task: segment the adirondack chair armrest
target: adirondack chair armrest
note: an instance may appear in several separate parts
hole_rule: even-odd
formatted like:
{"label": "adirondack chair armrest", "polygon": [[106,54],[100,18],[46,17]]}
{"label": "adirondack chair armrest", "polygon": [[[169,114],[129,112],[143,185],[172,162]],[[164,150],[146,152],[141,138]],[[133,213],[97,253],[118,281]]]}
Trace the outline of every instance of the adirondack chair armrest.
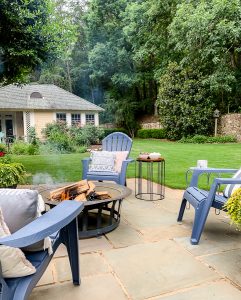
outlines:
{"label": "adirondack chair armrest", "polygon": [[13,247],[19,247],[19,248],[28,246],[42,240],[52,234],[58,231],[67,225],[78,216],[83,209],[85,204],[75,201],[64,201],[40,217],[36,219],[11,235],[0,239],[0,244]]}
{"label": "adirondack chair armrest", "polygon": [[234,173],[238,171],[238,169],[234,169],[216,168],[191,168],[189,169],[193,171],[191,180],[189,186],[193,186],[197,187],[198,185],[199,176],[203,174],[207,174],[209,175],[213,173]]}
{"label": "adirondack chair armrest", "polygon": [[82,159],[82,179],[86,179],[87,177],[88,170],[89,168],[89,164],[91,160],[90,158],[86,158]]}
{"label": "adirondack chair armrest", "polygon": [[241,179],[235,178],[215,178],[211,186],[208,197],[207,202],[211,202],[213,199],[217,191],[219,185],[224,184],[241,184]]}
{"label": "adirondack chair armrest", "polygon": [[241,178],[216,178],[215,181],[218,182],[216,183],[220,185],[221,184],[241,184]]}
{"label": "adirondack chair armrest", "polygon": [[130,158],[129,158],[125,160],[123,160],[122,164],[121,173],[126,172],[127,167],[129,163],[134,162],[134,159]]}

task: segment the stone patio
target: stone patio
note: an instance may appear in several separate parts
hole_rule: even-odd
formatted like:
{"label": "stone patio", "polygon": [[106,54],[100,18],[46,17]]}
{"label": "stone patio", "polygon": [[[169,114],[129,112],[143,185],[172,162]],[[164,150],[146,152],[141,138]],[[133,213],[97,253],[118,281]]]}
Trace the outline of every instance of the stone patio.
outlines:
{"label": "stone patio", "polygon": [[[166,197],[163,201],[150,202],[138,200],[132,195],[123,201],[121,223],[117,229],[106,235],[99,238],[80,240],[80,250],[81,286],[77,287],[72,285],[69,263],[64,246],[57,251],[55,256],[38,285],[31,294],[30,300],[40,300],[44,299],[55,300],[104,300],[108,299],[121,300],[127,299],[140,300],[144,299],[167,300],[201,300],[205,299],[228,300],[241,300],[241,233],[229,225],[229,220],[223,211],[218,217],[213,210],[210,214],[199,245],[193,247],[189,241],[192,227],[193,209],[186,210],[183,223],[179,225],[176,220],[183,191],[166,188]],[[134,190],[134,180],[128,180],[128,186]]]}

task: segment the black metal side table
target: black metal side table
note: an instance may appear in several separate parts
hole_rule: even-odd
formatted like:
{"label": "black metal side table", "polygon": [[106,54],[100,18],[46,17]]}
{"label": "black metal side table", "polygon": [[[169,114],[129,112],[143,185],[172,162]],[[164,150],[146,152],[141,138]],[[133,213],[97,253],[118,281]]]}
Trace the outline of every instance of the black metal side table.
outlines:
{"label": "black metal side table", "polygon": [[[150,158],[145,159],[137,158],[135,166],[135,198],[142,200],[155,201],[164,199],[165,195],[165,162],[164,158],[152,159],[148,159]],[[152,181],[155,180],[155,182]]]}

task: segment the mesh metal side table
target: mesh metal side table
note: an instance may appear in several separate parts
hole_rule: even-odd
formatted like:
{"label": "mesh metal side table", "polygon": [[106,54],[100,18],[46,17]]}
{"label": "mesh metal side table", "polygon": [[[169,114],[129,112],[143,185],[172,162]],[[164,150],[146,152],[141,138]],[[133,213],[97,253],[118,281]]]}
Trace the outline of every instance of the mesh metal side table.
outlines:
{"label": "mesh metal side table", "polygon": [[[145,159],[137,158],[135,166],[135,196],[137,199],[144,200],[155,201],[164,199],[165,195],[165,162],[164,158],[154,159]],[[155,182],[152,181],[155,180]]]}

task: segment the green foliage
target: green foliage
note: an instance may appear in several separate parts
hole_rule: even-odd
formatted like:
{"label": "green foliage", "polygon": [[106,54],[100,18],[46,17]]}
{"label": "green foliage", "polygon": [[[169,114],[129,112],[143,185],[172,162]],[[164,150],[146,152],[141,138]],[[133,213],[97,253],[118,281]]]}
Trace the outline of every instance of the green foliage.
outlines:
{"label": "green foliage", "polygon": [[217,137],[209,136],[199,135],[195,135],[192,137],[184,137],[180,140],[177,142],[184,143],[192,143],[196,144],[211,143],[235,143],[237,142],[237,138],[233,136],[229,135],[223,136],[215,136]]}
{"label": "green foliage", "polygon": [[46,124],[46,127],[42,130],[42,134],[45,135],[46,138],[49,138],[51,134],[55,133],[53,132],[60,133],[58,132],[64,133],[64,134],[68,132],[68,130],[67,123],[62,121],[56,121],[58,122],[54,122]]}
{"label": "green foliage", "polygon": [[88,146],[92,144],[99,144],[104,135],[103,129],[92,125],[87,125],[83,127],[75,126],[68,127],[65,122],[54,122],[47,125],[43,132],[46,138],[46,142],[44,146],[41,146],[41,151],[47,152],[47,148],[51,153],[68,153],[73,152],[81,146]]}
{"label": "green foliage", "polygon": [[[66,122],[58,121],[59,122],[55,122],[47,124],[45,129],[44,127],[43,131],[42,131],[46,138],[46,146],[50,151],[52,153],[66,153],[73,152],[74,148],[74,142],[71,138],[69,134],[69,130],[67,126]],[[43,150],[43,147],[40,148]]]}
{"label": "green foliage", "polygon": [[241,18],[241,4],[239,0],[225,1],[214,0],[196,1],[181,1],[176,13],[169,28],[170,32],[170,40],[179,57],[180,63],[184,68],[188,67],[197,70],[203,74],[202,81],[213,96],[216,96],[216,103],[222,110],[227,112],[227,106],[231,101],[232,107],[236,109],[239,102],[241,90],[240,79],[240,73],[241,63],[240,59],[241,41],[241,30],[240,26]]}
{"label": "green foliage", "polygon": [[104,135],[104,133],[103,129],[95,126],[89,125],[87,125],[83,127],[71,127],[70,132],[71,135],[73,139],[76,143],[78,145],[83,145],[87,146],[95,144],[99,144]]}
{"label": "green foliage", "polygon": [[[61,28],[60,24],[65,24],[62,31],[64,35],[60,44],[64,50],[59,59],[44,66],[40,78],[40,82],[53,83],[63,87],[86,99],[96,104],[101,104],[105,109],[100,121],[115,123],[118,126],[126,128],[129,135],[133,136],[138,129],[137,120],[143,113],[152,115],[160,101],[160,112],[169,138],[178,139],[184,136],[199,134],[209,135],[213,130],[212,109],[217,108],[223,112],[237,112],[240,106],[241,90],[241,4],[239,0],[224,1],[218,0],[189,1],[165,0],[160,1],[152,0],[98,0],[80,1],[55,0],[57,9],[53,15],[58,24],[57,31]],[[172,62],[176,63],[177,69],[173,71],[171,67]],[[158,100],[158,89],[160,96]]]}
{"label": "green foliage", "polygon": [[87,151],[87,146],[78,146],[80,147],[76,147],[76,151],[74,152],[81,153],[86,153]]}
{"label": "green foliage", "polygon": [[127,134],[127,130],[124,128],[103,128],[104,133],[103,137],[105,137],[112,133],[117,132],[121,132]]}
{"label": "green foliage", "polygon": [[38,140],[35,127],[30,127],[29,129],[28,138],[28,142],[33,145],[37,146],[39,142],[39,140]]}
{"label": "green foliage", "polygon": [[226,210],[228,215],[230,216],[232,223],[236,224],[239,228],[240,230],[241,228],[241,188],[236,189],[231,196],[227,201],[224,207]]}
{"label": "green foliage", "polygon": [[24,182],[25,170],[22,164],[20,163],[0,163],[0,187],[4,188],[9,187],[11,187]]}
{"label": "green foliage", "polygon": [[5,144],[0,144],[0,152],[7,153],[7,148]]}
{"label": "green foliage", "polygon": [[137,131],[137,137],[140,138],[146,139],[150,138],[159,139],[165,139],[167,135],[166,136],[166,132],[165,129],[141,129]]}
{"label": "green foliage", "polygon": [[35,155],[39,153],[39,146],[34,144],[32,144],[22,141],[16,141],[11,145],[11,149],[10,150],[12,154],[19,155]]}
{"label": "green foliage", "polygon": [[63,132],[60,132],[52,131],[48,137],[48,144],[49,142],[52,146],[54,150],[55,148],[57,152],[64,153],[68,153],[73,152],[74,146],[74,144],[70,137],[67,133]]}
{"label": "green foliage", "polygon": [[207,134],[211,131],[213,119],[212,116],[214,107],[212,100],[208,95],[204,87],[200,78],[201,74],[192,70],[186,70],[182,68],[175,63],[170,63],[166,73],[161,77],[159,93],[159,113],[161,117],[161,122],[167,133],[167,137],[171,139],[179,139],[183,136],[188,136],[198,134]]}
{"label": "green foliage", "polygon": [[12,162],[12,157],[8,154],[6,155],[5,155],[2,157],[0,157],[0,164],[8,164]]}
{"label": "green foliage", "polygon": [[1,84],[5,84],[15,82],[22,83],[27,81],[29,73],[43,62],[56,57],[62,52],[62,45],[64,41],[68,42],[65,28],[64,22],[60,22],[59,18],[56,17],[55,4],[53,1],[47,0],[16,0],[10,1],[6,0],[2,0],[0,8],[0,60],[1,64],[0,73],[0,78]]}

